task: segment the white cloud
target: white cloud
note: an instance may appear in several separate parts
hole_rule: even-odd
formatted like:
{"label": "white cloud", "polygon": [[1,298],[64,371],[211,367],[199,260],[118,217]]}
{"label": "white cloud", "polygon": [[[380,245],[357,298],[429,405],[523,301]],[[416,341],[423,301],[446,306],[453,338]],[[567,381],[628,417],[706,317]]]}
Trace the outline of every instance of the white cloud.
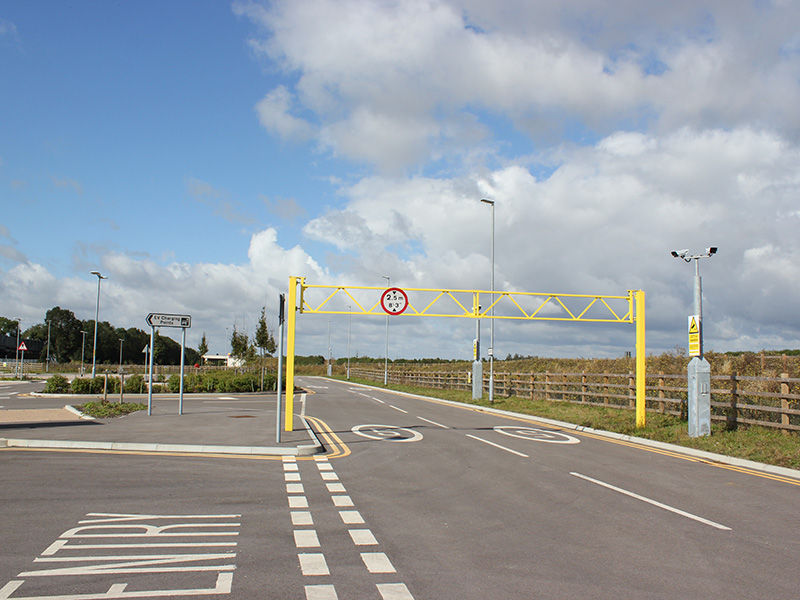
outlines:
{"label": "white cloud", "polygon": [[[164,312],[187,313],[193,315],[193,326],[186,343],[196,346],[202,333],[206,332],[214,350],[229,351],[224,328],[231,328],[234,323],[252,333],[261,306],[267,304],[268,314],[275,315],[277,308],[277,295],[286,291],[289,275],[307,275],[317,280],[330,279],[330,275],[299,246],[288,249],[279,246],[275,229],[267,229],[252,235],[246,263],[238,264],[202,263],[194,264],[174,262],[163,266],[148,258],[137,258],[121,253],[107,253],[97,268],[109,278],[103,281],[101,291],[100,318],[117,326],[146,328],[144,319],[149,312]],[[49,308],[58,305],[71,309],[79,319],[94,318],[96,280],[92,278],[56,277],[40,264],[18,264],[5,272],[0,280],[0,292],[5,306],[14,306],[27,323],[40,322]]]}
{"label": "white cloud", "polygon": [[263,97],[256,105],[256,111],[261,125],[269,131],[285,139],[297,141],[304,141],[312,137],[313,129],[311,124],[300,118],[290,114],[292,102],[292,95],[285,86],[279,86]]}
{"label": "white cloud", "polygon": [[[684,343],[685,315],[692,305],[691,269],[669,257],[670,249],[719,245],[720,253],[704,263],[709,347],[740,348],[739,343],[770,348],[775,340],[800,337],[800,319],[793,311],[800,297],[800,246],[796,234],[797,218],[788,218],[800,189],[800,148],[775,135],[748,129],[703,131],[684,129],[665,137],[618,133],[600,141],[595,147],[560,151],[561,166],[547,179],[537,179],[523,166],[511,166],[480,176],[449,179],[369,177],[341,191],[350,200],[346,206],[311,220],[304,231],[311,237],[358,257],[351,273],[375,286],[384,272],[400,285],[426,287],[489,288],[490,210],[478,200],[486,196],[496,201],[496,287],[523,291],[622,294],[639,287],[648,293],[651,347],[665,350]],[[553,327],[562,348],[586,343],[586,332]],[[715,318],[740,332],[735,338],[715,337]],[[532,338],[514,334],[514,327],[505,323],[506,343],[530,344]],[[615,344],[624,343],[624,332],[613,333]]]}
{"label": "white cloud", "polygon": [[484,127],[468,131],[472,144],[489,143],[497,116],[510,119],[516,129],[537,141],[545,131],[581,125],[608,135],[624,124],[669,131],[689,125],[697,129],[711,128],[772,127],[795,139],[800,131],[800,82],[797,77],[800,61],[793,24],[800,21],[800,5],[737,2],[617,3],[575,2],[568,5],[539,2],[416,1],[389,3],[366,0],[303,0],[273,4],[238,3],[236,10],[261,27],[264,34],[253,43],[261,56],[293,75],[294,90],[281,86],[263,100],[262,124],[283,137],[312,136],[308,122],[288,114],[290,109],[306,111],[321,123],[312,135],[335,155],[394,171],[446,155],[462,156],[464,149],[450,138],[465,134],[458,125],[468,113]]}

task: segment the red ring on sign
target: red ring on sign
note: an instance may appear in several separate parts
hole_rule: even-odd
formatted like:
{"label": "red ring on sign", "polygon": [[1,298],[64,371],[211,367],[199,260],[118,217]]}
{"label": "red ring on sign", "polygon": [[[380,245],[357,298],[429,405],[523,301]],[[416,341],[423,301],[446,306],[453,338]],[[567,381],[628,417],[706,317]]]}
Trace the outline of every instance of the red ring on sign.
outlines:
{"label": "red ring on sign", "polygon": [[[397,315],[401,314],[405,311],[409,304],[407,295],[402,289],[395,287],[389,288],[384,291],[381,296],[380,301],[381,306],[384,311],[385,312],[390,315]],[[398,292],[402,295],[404,302],[402,307],[400,310],[394,311],[388,309],[385,303],[386,297],[392,292]]]}

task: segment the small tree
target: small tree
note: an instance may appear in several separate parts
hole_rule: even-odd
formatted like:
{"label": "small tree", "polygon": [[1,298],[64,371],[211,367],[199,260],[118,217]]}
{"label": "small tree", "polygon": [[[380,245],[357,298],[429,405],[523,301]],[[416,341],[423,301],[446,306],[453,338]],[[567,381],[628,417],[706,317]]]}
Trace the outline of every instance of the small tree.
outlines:
{"label": "small tree", "polygon": [[231,345],[231,353],[234,357],[246,360],[250,359],[254,354],[254,350],[250,343],[248,336],[245,333],[239,332],[234,324],[233,330],[230,341]]}
{"label": "small tree", "polygon": [[268,327],[266,322],[265,307],[262,307],[261,313],[255,335],[255,345],[262,351],[262,357],[265,355],[272,356],[276,349],[276,342]]}
{"label": "small tree", "polygon": [[197,351],[201,358],[208,353],[209,350],[208,346],[205,332],[203,332],[201,340],[199,345]]}

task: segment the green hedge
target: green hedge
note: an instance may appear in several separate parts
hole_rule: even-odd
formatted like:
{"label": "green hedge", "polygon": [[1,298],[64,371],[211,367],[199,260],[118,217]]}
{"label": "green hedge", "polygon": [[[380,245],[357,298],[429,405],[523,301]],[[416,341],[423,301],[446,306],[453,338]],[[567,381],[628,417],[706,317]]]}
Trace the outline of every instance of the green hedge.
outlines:
{"label": "green hedge", "polygon": [[46,393],[53,393],[62,394],[70,392],[70,384],[66,377],[56,374],[48,378],[43,391]]}
{"label": "green hedge", "polygon": [[[258,392],[261,388],[260,372],[239,373],[232,371],[216,371],[205,373],[189,373],[184,376],[184,393],[221,392]],[[103,394],[105,377],[85,378],[74,378],[70,385],[67,379],[59,375],[53,375],[46,383],[44,391],[48,393]],[[148,378],[135,374],[126,377],[124,383],[124,393],[147,393]],[[159,379],[164,382],[163,376],[156,378],[153,387],[153,393],[167,392],[178,393],[180,384],[180,376],[174,373],[163,383],[156,383]],[[119,394],[120,380],[117,376],[108,376],[107,395]],[[264,391],[275,391],[277,383],[275,374],[267,373],[264,377]]]}

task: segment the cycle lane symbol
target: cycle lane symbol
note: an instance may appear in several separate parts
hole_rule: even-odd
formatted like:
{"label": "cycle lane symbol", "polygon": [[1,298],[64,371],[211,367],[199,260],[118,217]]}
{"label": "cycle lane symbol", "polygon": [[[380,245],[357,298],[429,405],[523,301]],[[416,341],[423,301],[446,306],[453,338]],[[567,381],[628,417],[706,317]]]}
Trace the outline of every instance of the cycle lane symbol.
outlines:
{"label": "cycle lane symbol", "polygon": [[499,433],[509,436],[528,440],[548,443],[567,444],[576,444],[581,443],[579,439],[564,433],[558,431],[531,427],[509,426],[495,426],[493,429]]}
{"label": "cycle lane symbol", "polygon": [[369,424],[365,424],[352,427],[351,431],[356,434],[369,439],[393,442],[415,442],[423,439],[423,435],[416,431],[406,428],[391,425]]}

